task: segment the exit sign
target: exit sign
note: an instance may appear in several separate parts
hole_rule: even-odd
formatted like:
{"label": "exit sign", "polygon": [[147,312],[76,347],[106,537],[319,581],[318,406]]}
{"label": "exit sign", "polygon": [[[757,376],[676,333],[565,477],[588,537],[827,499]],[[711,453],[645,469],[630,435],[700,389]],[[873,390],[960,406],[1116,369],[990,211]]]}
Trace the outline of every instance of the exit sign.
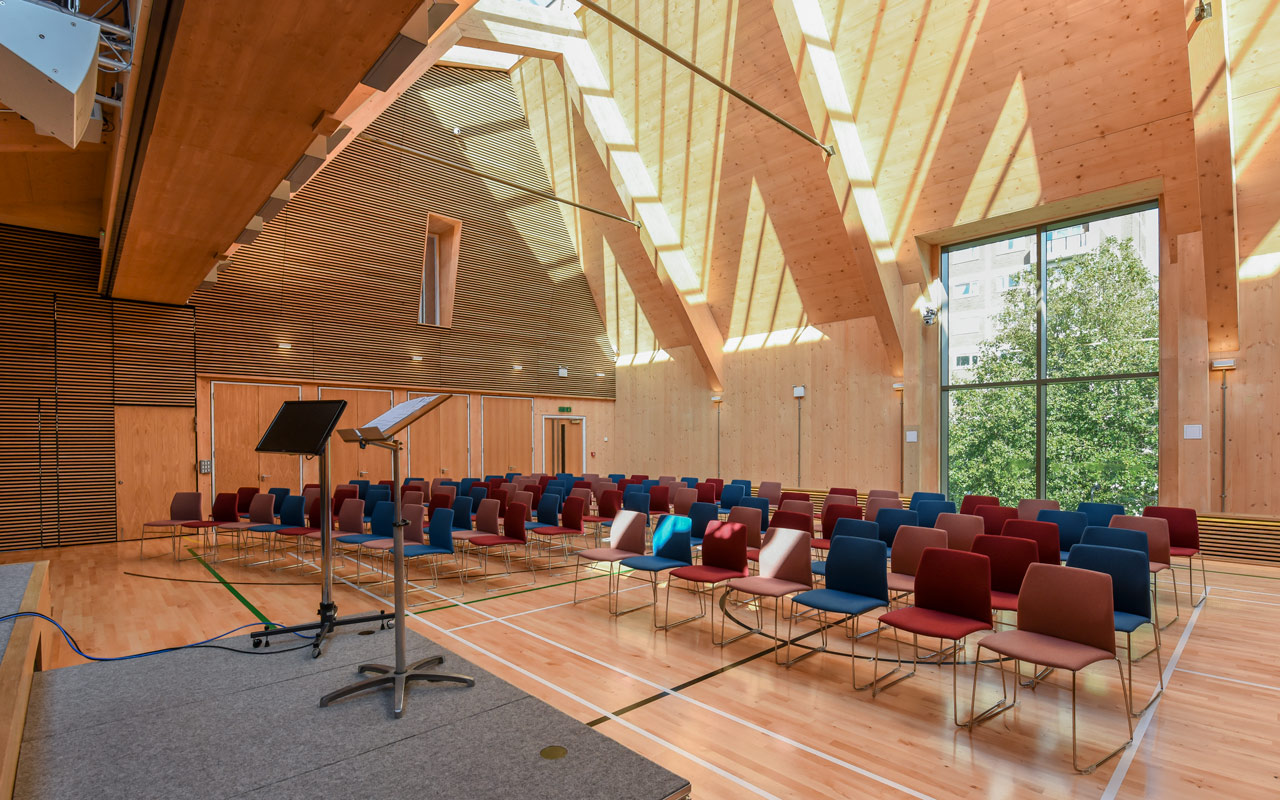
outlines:
{"label": "exit sign", "polygon": [[567,406],[563,406],[558,409],[558,413],[570,413],[572,410],[572,408]]}

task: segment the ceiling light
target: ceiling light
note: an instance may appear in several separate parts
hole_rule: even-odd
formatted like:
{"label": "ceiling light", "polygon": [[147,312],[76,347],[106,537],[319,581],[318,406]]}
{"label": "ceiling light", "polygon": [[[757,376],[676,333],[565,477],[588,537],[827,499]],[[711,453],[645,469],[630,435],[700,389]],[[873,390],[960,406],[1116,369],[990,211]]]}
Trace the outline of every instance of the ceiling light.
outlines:
{"label": "ceiling light", "polygon": [[605,377],[607,373],[601,372],[597,372],[596,375],[598,377]]}
{"label": "ceiling light", "polygon": [[287,342],[282,342],[278,344],[278,349],[291,349],[291,344]]}
{"label": "ceiling light", "polygon": [[568,377],[568,372],[567,368],[560,367],[558,371],[558,377]]}
{"label": "ceiling light", "polygon": [[513,365],[513,370],[519,371],[523,369],[524,368],[520,365]]}
{"label": "ceiling light", "polygon": [[423,357],[419,355],[414,355],[410,357],[414,362],[419,362],[423,360]]}

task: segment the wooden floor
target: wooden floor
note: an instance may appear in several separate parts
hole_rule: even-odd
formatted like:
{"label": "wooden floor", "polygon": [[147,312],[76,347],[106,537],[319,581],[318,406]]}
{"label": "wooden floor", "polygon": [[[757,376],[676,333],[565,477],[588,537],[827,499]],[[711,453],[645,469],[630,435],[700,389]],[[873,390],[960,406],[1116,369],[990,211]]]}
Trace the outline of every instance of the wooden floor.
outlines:
{"label": "wooden floor", "polygon": [[[536,586],[486,594],[480,583],[469,583],[463,605],[438,601],[416,607],[415,629],[693,781],[695,798],[890,797],[1274,798],[1280,795],[1277,754],[1280,727],[1280,567],[1210,561],[1210,598],[1197,612],[1189,608],[1183,584],[1182,617],[1163,635],[1167,693],[1135,726],[1135,745],[1091,775],[1079,776],[1070,769],[1070,684],[1057,674],[1035,691],[1021,693],[1017,708],[970,733],[951,724],[951,671],[931,665],[877,697],[851,690],[849,658],[820,653],[788,669],[774,664],[767,639],[753,635],[724,648],[713,647],[707,619],[655,633],[648,610],[613,618],[603,598],[573,605],[573,570],[538,570]],[[91,655],[117,655],[197,641],[256,620],[251,606],[276,623],[312,620],[318,601],[317,576],[223,562],[171,561],[166,542],[154,541],[141,561],[136,542],[0,554],[0,562],[49,559],[54,613]],[[1082,757],[1091,759],[1123,740],[1126,732],[1115,670],[1103,664],[1082,672],[1080,726]],[[377,593],[339,581],[335,598],[343,615],[384,607],[387,601]],[[1135,665],[1137,695],[1144,704],[1157,683],[1154,657]],[[998,674],[984,668],[978,698],[984,707],[999,694]],[[649,594],[647,582],[625,580],[622,604],[642,603]],[[679,589],[672,593],[671,614],[685,616],[697,607],[694,597]],[[82,660],[59,641],[46,663],[62,667]],[[967,713],[972,666],[961,667],[961,714]],[[578,584],[583,595],[603,591],[605,579],[595,576]],[[859,660],[859,682],[870,676],[870,660]],[[1161,592],[1162,613],[1172,614],[1172,597]],[[494,587],[528,580],[521,572]],[[848,647],[848,640],[833,634],[832,647]],[[439,588],[455,593],[456,579]],[[870,656],[870,639],[857,650]],[[1134,647],[1150,644],[1143,634]]]}

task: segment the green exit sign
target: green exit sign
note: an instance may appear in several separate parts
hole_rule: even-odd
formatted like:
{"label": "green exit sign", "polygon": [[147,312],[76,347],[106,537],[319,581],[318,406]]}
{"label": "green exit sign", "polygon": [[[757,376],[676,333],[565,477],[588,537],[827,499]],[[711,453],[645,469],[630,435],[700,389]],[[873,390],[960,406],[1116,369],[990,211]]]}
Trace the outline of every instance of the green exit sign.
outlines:
{"label": "green exit sign", "polygon": [[563,406],[558,409],[558,413],[570,413],[572,410],[572,408],[567,406]]}

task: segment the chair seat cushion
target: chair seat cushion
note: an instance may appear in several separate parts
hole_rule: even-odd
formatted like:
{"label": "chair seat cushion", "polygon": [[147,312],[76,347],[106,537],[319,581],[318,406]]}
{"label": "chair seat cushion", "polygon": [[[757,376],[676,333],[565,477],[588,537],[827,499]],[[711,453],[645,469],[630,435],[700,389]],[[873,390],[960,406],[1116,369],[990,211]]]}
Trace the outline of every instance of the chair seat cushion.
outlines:
{"label": "chair seat cushion", "polygon": [[272,533],[290,527],[285,525],[275,524],[260,524],[249,528],[248,530],[255,532],[261,532]]}
{"label": "chair seat cushion", "polygon": [[1087,645],[1043,634],[1027,631],[1013,630],[998,633],[985,637],[979,642],[982,647],[1005,656],[1047,667],[1076,671],[1096,662],[1110,659],[1114,656],[1107,651]]}
{"label": "chair seat cushion", "polygon": [[580,536],[584,535],[584,531],[565,527],[555,526],[557,527],[542,527],[534,529],[533,533],[544,536]]}
{"label": "chair seat cushion", "polygon": [[256,523],[245,521],[239,522],[228,522],[220,523],[216,526],[220,529],[230,531],[237,530],[247,530],[260,523]]}
{"label": "chair seat cushion", "polygon": [[762,596],[781,597],[792,593],[810,590],[812,586],[801,583],[756,575],[732,579],[728,584],[730,588],[744,593]]}
{"label": "chair seat cushion", "polygon": [[290,527],[276,531],[277,536],[310,536],[314,534],[318,537],[320,532],[318,529],[305,527]]}
{"label": "chair seat cushion", "polygon": [[336,537],[336,541],[346,544],[353,544],[357,545],[385,537],[379,535],[369,534],[344,534]]}
{"label": "chair seat cushion", "polygon": [[1067,561],[1069,555],[1069,551],[1065,550],[1060,550],[1060,561],[1065,562]]}
{"label": "chair seat cushion", "polygon": [[734,570],[706,565],[694,565],[677,568],[671,572],[671,576],[692,582],[705,583],[717,583],[722,581],[745,576],[745,572],[740,570]]}
{"label": "chair seat cushion", "polygon": [[1018,594],[993,590],[991,594],[993,609],[1007,611],[1017,611]]}
{"label": "chair seat cushion", "polygon": [[916,607],[909,607],[888,612],[880,617],[882,623],[915,634],[952,640],[957,640],[977,631],[988,630],[991,626],[985,622],[936,610]]}
{"label": "chair seat cushion", "polygon": [[815,549],[830,550],[830,540],[828,539],[816,537],[811,537],[810,542],[811,549]]}
{"label": "chair seat cushion", "polygon": [[887,607],[887,602],[878,599],[831,589],[815,589],[798,594],[793,598],[794,602],[816,609],[845,615],[856,616],[880,607]]}
{"label": "chair seat cushion", "polygon": [[655,572],[689,566],[688,562],[649,555],[647,556],[637,556],[626,558],[621,562],[622,566],[637,570]]}
{"label": "chair seat cushion", "polygon": [[483,535],[472,536],[469,540],[472,545],[484,547],[506,545],[521,545],[526,543],[518,538],[489,534],[481,534]]}
{"label": "chair seat cushion", "polygon": [[612,518],[592,515],[583,516],[584,523],[611,523]]}
{"label": "chair seat cushion", "polygon": [[453,529],[451,533],[452,538],[455,542],[460,541],[465,541],[470,542],[476,537],[493,534],[486,534],[470,529]]}
{"label": "chair seat cushion", "polygon": [[634,552],[615,548],[597,548],[579,551],[575,554],[579,557],[591,561],[616,562],[640,555]]}
{"label": "chair seat cushion", "polygon": [[535,521],[533,522],[526,522],[525,527],[526,531],[534,531],[540,528],[545,527],[549,527],[544,523]]}
{"label": "chair seat cushion", "polygon": [[759,558],[760,548],[752,547],[748,547],[747,552],[747,556],[749,561],[753,561],[758,562]]}
{"label": "chair seat cushion", "polygon": [[914,576],[898,573],[890,572],[887,577],[888,588],[892,591],[901,592],[914,592]]}
{"label": "chair seat cushion", "polygon": [[1119,632],[1131,633],[1142,625],[1147,624],[1151,621],[1150,617],[1145,617],[1126,612],[1114,611],[1115,623],[1115,630]]}
{"label": "chair seat cushion", "polygon": [[446,548],[429,545],[417,544],[405,546],[404,554],[406,558],[420,557],[425,555],[452,554],[452,550]]}
{"label": "chair seat cushion", "polygon": [[1149,572],[1153,574],[1171,568],[1170,564],[1166,564],[1159,562],[1153,562],[1149,562]]}
{"label": "chair seat cushion", "polygon": [[155,521],[147,522],[143,524],[143,527],[175,527],[185,525],[191,522],[200,522],[200,520],[157,520]]}
{"label": "chair seat cushion", "polygon": [[373,550],[386,551],[393,549],[394,545],[394,539],[388,538],[379,538],[359,543],[361,547]]}
{"label": "chair seat cushion", "polygon": [[826,561],[811,561],[811,571],[813,574],[820,575],[825,577],[826,573]]}
{"label": "chair seat cushion", "polygon": [[1170,547],[1170,553],[1172,557],[1189,557],[1199,554],[1199,548],[1191,548],[1175,546]]}
{"label": "chair seat cushion", "polygon": [[469,532],[474,530],[474,528],[470,526],[451,526],[451,532]]}

